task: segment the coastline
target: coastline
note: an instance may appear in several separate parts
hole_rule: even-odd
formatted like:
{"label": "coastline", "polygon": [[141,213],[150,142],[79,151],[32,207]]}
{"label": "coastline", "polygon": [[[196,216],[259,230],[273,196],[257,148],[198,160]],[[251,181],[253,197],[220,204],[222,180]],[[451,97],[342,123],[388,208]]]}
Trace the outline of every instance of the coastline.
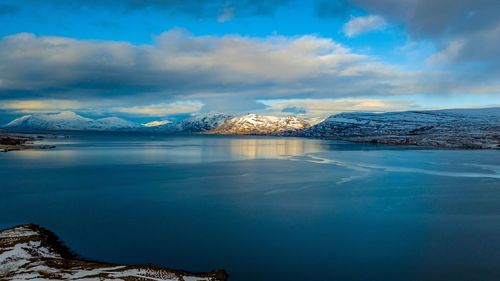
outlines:
{"label": "coastline", "polygon": [[426,139],[421,139],[409,136],[396,136],[374,137],[367,136],[365,137],[341,138],[331,137],[311,137],[309,138],[318,139],[331,140],[346,141],[354,143],[366,144],[383,145],[398,147],[406,146],[407,147],[438,149],[450,149],[479,150],[500,150],[500,144],[496,143],[488,143],[466,142],[454,140],[445,140],[437,138],[435,139],[430,138]]}
{"label": "coastline", "polygon": [[[340,136],[326,135],[303,134],[287,131],[283,132],[266,134],[258,133],[225,133],[210,131],[186,133],[168,133],[156,131],[125,131],[88,131],[94,133],[136,133],[156,135],[156,134],[165,135],[189,135],[240,136],[285,137],[291,137],[322,140],[328,140],[343,141],[362,144],[385,145],[397,147],[430,148],[428,149],[454,149],[477,150],[500,150],[500,137],[497,135],[466,135],[458,136],[434,134],[430,135],[374,135]],[[36,131],[30,132],[0,131],[0,152],[4,152],[33,149],[52,149],[57,147],[54,145],[39,145],[35,144],[36,141],[48,138],[55,138],[57,131]],[[66,134],[73,132],[84,133],[87,131],[62,131]],[[9,139],[7,145],[4,139]]]}
{"label": "coastline", "polygon": [[56,147],[55,145],[39,145],[35,144],[36,141],[45,138],[45,136],[25,134],[15,134],[3,132],[0,132],[0,152],[5,152],[22,150],[33,149],[52,149]]}
{"label": "coastline", "polygon": [[122,265],[91,261],[79,257],[60,241],[56,234],[40,226],[32,224],[25,224],[0,231],[0,279],[5,280],[78,280],[82,279],[103,280],[147,280],[176,281],[187,280],[210,281],[225,281],[228,277],[227,273],[220,269],[202,273],[194,273],[186,271],[164,268],[151,265]]}

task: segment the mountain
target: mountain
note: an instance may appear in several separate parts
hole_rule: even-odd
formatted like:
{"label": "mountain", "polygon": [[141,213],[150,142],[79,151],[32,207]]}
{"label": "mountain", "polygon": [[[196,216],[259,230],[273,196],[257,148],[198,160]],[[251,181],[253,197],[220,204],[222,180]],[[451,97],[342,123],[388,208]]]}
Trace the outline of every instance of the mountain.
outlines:
{"label": "mountain", "polygon": [[199,114],[177,122],[164,121],[155,121],[141,125],[115,117],[96,119],[87,118],[68,111],[55,114],[37,114],[27,115],[14,120],[4,126],[4,129],[33,131],[54,130],[95,130],[99,131],[140,130],[155,132],[180,133],[197,133],[247,135],[265,135],[310,137],[362,142],[460,148],[495,148],[500,149],[500,108],[489,108],[485,109],[454,109],[427,111],[415,111],[376,113],[356,112],[335,114],[316,124],[294,116],[281,117],[250,114],[236,116],[220,113]]}
{"label": "mountain", "polygon": [[158,121],[154,121],[142,124],[142,126],[149,128],[157,127],[165,125],[172,123],[171,121],[167,120],[156,120]]}
{"label": "mountain", "polygon": [[385,113],[343,113],[331,116],[322,122],[304,130],[293,132],[288,135],[325,138],[361,142],[431,146],[471,148],[500,148],[500,108],[489,108],[487,109],[463,109],[424,111],[391,112]]}
{"label": "mountain", "polygon": [[310,126],[309,122],[301,118],[290,116],[284,117],[268,116],[264,116],[253,114],[246,114],[248,115],[237,116],[228,120],[209,132],[215,134],[224,134],[247,135],[279,135],[283,132],[301,130]]}
{"label": "mountain", "polygon": [[177,122],[164,125],[156,127],[156,130],[161,131],[181,133],[194,133],[203,132],[207,131],[212,130],[224,123],[232,117],[232,115],[221,113],[205,113],[201,114],[198,114]]}
{"label": "mountain", "polygon": [[70,111],[66,111],[55,114],[35,114],[23,116],[12,121],[5,125],[4,128],[14,130],[97,130],[101,131],[110,130],[117,130],[132,129],[140,127],[137,124],[117,117],[112,117],[97,119],[86,118]]}
{"label": "mountain", "polygon": [[106,118],[97,119],[92,123],[96,124],[92,128],[96,130],[117,130],[130,129],[137,128],[141,126],[136,123],[129,121],[116,117],[108,117]]}

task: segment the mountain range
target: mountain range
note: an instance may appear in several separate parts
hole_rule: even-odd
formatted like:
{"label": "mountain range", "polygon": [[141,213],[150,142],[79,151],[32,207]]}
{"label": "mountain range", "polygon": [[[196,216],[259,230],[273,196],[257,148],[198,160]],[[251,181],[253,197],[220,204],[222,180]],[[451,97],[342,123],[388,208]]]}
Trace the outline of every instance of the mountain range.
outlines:
{"label": "mountain range", "polygon": [[423,146],[473,148],[500,148],[500,108],[488,108],[486,109],[458,109],[423,111],[392,112],[382,113],[343,113],[331,116],[318,124],[297,132],[288,132],[291,136],[314,137],[343,140],[357,142],[364,142],[388,144],[419,145]]}
{"label": "mountain range", "polygon": [[138,128],[139,124],[115,117],[111,117],[96,119],[87,118],[70,111],[66,111],[55,114],[39,114],[25,115],[10,122],[3,127],[7,129],[20,130],[28,130],[32,131],[39,130],[43,131],[48,130],[52,131],[61,130],[90,130],[105,131],[122,130]]}
{"label": "mountain range", "polygon": [[87,118],[79,115],[73,112],[67,111],[55,114],[35,114],[23,116],[12,121],[3,127],[10,130],[41,131],[74,130],[84,131],[91,130],[99,131],[135,130],[147,130],[159,132],[182,133],[198,133],[227,134],[277,134],[284,131],[291,130],[300,130],[309,127],[310,123],[302,118],[290,116],[285,117],[267,116],[252,114],[237,116],[221,113],[208,113],[195,115],[180,121],[174,122],[166,120],[159,120],[143,124],[139,124],[115,117],[96,119]]}
{"label": "mountain range", "polygon": [[95,119],[87,118],[68,111],[55,114],[37,114],[27,115],[16,119],[5,125],[4,129],[22,131],[66,130],[127,131],[147,131],[177,133],[202,133],[213,134],[289,136],[323,138],[359,142],[366,142],[388,144],[423,145],[428,146],[474,148],[500,148],[500,108],[487,108],[485,109],[457,109],[377,113],[355,112],[335,114],[318,123],[295,116],[266,116],[254,114],[234,115],[219,113],[198,114],[183,120],[175,122],[164,120],[155,121],[144,124],[139,124],[115,117]]}

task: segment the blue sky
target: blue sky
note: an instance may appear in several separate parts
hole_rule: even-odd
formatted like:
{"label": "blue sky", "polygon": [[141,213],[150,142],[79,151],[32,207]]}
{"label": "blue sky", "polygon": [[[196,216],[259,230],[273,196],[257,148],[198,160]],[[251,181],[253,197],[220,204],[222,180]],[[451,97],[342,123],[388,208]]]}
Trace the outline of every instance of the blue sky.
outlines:
{"label": "blue sky", "polygon": [[118,116],[141,121],[175,118],[208,111],[222,111],[235,113],[290,114],[289,108],[298,108],[297,113],[306,117],[323,117],[337,112],[357,110],[378,111],[459,107],[500,106],[500,31],[499,0],[468,1],[434,0],[318,0],[314,1],[280,0],[269,1],[169,0],[76,0],[0,0],[0,123],[23,114],[71,110],[87,116]]}

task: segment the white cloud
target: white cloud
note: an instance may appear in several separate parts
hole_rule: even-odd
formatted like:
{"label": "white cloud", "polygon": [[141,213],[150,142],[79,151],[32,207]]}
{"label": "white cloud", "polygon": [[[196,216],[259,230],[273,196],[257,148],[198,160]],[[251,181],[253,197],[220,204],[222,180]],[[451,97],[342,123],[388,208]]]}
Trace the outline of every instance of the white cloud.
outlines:
{"label": "white cloud", "polygon": [[358,17],[353,17],[344,25],[343,30],[344,34],[348,37],[353,37],[369,32],[383,29],[387,26],[387,22],[381,17],[377,15],[368,15],[370,16]]}
{"label": "white cloud", "polygon": [[[436,71],[410,71],[400,66],[386,63],[373,56],[359,53],[329,38],[316,35],[288,36],[248,37],[237,35],[215,36],[196,36],[181,30],[176,29],[160,34],[151,44],[137,45],[126,42],[83,40],[62,37],[40,36],[25,33],[4,37],[0,42],[0,100],[9,100],[16,103],[3,102],[3,110],[34,112],[61,110],[76,110],[88,112],[114,112],[135,116],[160,116],[204,110],[240,112],[262,108],[257,100],[286,100],[306,96],[317,101],[349,97],[353,99],[400,95],[458,93],[498,93],[498,82],[474,84],[477,78],[457,79],[448,69]],[[319,105],[307,112],[323,114],[335,107],[320,110]]]}
{"label": "white cloud", "polygon": [[156,127],[164,125],[171,123],[172,123],[172,121],[166,120],[157,120],[155,121],[154,121],[142,124],[143,126],[148,127]]}
{"label": "white cloud", "polygon": [[123,113],[140,116],[149,116],[158,117],[171,115],[176,114],[180,114],[193,113],[199,111],[203,106],[202,102],[192,101],[185,101],[181,102],[168,103],[160,104],[156,104],[144,106],[122,107],[111,109],[111,111]]}
{"label": "white cloud", "polygon": [[268,100],[261,100],[260,102],[266,105],[266,111],[274,113],[290,114],[286,112],[288,108],[297,108],[304,109],[302,115],[309,117],[323,117],[323,118],[336,113],[354,111],[395,111],[406,110],[417,107],[413,101],[400,101],[388,100],[381,98],[341,98],[339,99],[290,99]]}
{"label": "white cloud", "polygon": [[[195,36],[180,30],[172,30],[157,37],[152,45],[135,45],[124,42],[81,40],[61,37],[47,37],[30,34],[19,34],[6,37],[0,41],[0,91],[23,90],[40,92],[51,89],[51,96],[57,90],[81,91],[88,95],[96,92],[100,95],[128,95],[151,91],[181,95],[209,92],[229,91],[235,93],[252,90],[262,92],[266,87],[285,92],[291,89],[313,89],[318,92],[329,93],[332,88],[347,89],[351,92],[365,92],[375,89],[388,92],[402,72],[391,65],[382,63],[369,56],[356,53],[331,39],[312,35],[292,37],[272,36],[263,38],[245,37],[237,35],[217,36]],[[387,87],[377,87],[382,80]],[[356,76],[356,81],[349,79]]]}
{"label": "white cloud", "polygon": [[14,100],[0,101],[0,109],[13,111],[24,114],[31,113],[50,113],[64,111],[75,111],[101,115],[102,114],[121,114],[130,115],[138,117],[162,117],[177,114],[189,114],[200,111],[203,107],[203,103],[196,101],[177,101],[169,103],[162,103],[146,105],[130,106],[112,106],[117,103],[112,100],[95,100],[87,101],[65,100],[35,99],[33,100]]}
{"label": "white cloud", "polygon": [[433,64],[447,64],[455,59],[459,56],[465,44],[465,40],[461,39],[462,40],[457,40],[451,41],[447,47],[439,52],[431,55],[427,60],[428,63]]}
{"label": "white cloud", "polygon": [[223,23],[229,21],[233,19],[235,15],[235,7],[229,5],[225,5],[221,10],[218,16],[217,15],[217,20],[218,22]]}
{"label": "white cloud", "polygon": [[84,108],[86,104],[82,104],[81,102],[69,100],[57,100],[49,99],[47,100],[11,100],[0,102],[0,109],[7,110],[11,110],[20,113],[43,113],[56,112],[64,110],[72,110]]}

